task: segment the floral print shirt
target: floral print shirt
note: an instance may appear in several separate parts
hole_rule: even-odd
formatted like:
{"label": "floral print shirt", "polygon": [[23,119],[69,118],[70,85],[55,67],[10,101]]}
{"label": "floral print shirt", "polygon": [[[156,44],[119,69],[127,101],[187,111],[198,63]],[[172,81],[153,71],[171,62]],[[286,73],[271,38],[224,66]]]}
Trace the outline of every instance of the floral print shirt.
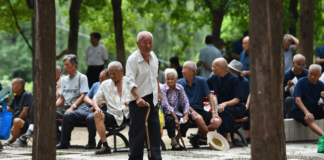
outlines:
{"label": "floral print shirt", "polygon": [[[180,84],[176,83],[176,85],[174,89],[171,89],[167,84],[163,84],[161,88],[162,96],[163,100],[162,102],[162,106],[166,115],[171,114],[171,112],[174,112],[176,115],[181,116],[186,113],[189,113],[189,102],[183,87]],[[182,106],[183,113],[181,113],[178,109],[179,104],[181,106]]]}

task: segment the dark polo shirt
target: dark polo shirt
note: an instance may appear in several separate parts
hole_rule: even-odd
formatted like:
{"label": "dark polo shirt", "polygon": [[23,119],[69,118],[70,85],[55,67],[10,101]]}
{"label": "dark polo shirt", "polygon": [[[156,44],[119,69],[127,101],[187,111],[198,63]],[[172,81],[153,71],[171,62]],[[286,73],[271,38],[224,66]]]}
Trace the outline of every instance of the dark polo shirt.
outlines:
{"label": "dark polo shirt", "polygon": [[33,99],[33,95],[30,93],[24,90],[19,96],[14,96],[14,97],[9,105],[9,107],[13,109],[13,118],[19,118],[20,115],[23,110],[23,107],[30,107],[32,105]]}

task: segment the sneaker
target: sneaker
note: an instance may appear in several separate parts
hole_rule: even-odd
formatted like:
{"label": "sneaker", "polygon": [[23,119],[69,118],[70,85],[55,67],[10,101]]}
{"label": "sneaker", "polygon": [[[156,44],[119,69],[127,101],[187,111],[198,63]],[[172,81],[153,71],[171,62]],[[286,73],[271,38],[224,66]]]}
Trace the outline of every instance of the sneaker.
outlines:
{"label": "sneaker", "polygon": [[68,149],[70,145],[65,143],[60,142],[60,143],[56,145],[56,149]]}
{"label": "sneaker", "polygon": [[33,130],[32,132],[29,128],[26,133],[21,136],[26,139],[34,137],[33,136]]}
{"label": "sneaker", "polygon": [[246,138],[248,144],[250,144],[251,141],[250,138]]}
{"label": "sneaker", "polygon": [[190,143],[193,147],[194,148],[199,148],[199,136],[198,135],[193,137],[192,137],[189,142],[190,142]]}
{"label": "sneaker", "polygon": [[107,154],[111,154],[111,149],[110,147],[106,148],[104,145],[101,149],[95,152],[96,155]]}
{"label": "sneaker", "polygon": [[92,143],[94,144],[88,144],[83,148],[86,149],[94,149],[96,147],[96,143]]}
{"label": "sneaker", "polygon": [[244,145],[240,140],[236,139],[233,140],[233,145],[236,147],[243,147]]}
{"label": "sneaker", "polygon": [[193,137],[198,135],[200,133],[196,132],[198,133],[192,133],[188,136],[186,137],[189,139],[193,138]]}
{"label": "sneaker", "polygon": [[9,145],[12,147],[26,147],[27,145],[27,141],[23,140],[20,138],[19,138],[13,143]]}

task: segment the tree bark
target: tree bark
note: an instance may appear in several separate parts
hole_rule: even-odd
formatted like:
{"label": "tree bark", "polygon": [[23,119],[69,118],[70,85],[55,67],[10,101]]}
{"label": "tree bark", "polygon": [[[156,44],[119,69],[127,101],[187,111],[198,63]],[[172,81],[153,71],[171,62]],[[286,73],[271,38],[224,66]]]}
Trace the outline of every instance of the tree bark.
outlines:
{"label": "tree bark", "polygon": [[292,16],[293,22],[293,24],[290,24],[289,29],[288,27],[289,31],[289,35],[290,34],[296,37],[296,35],[297,31],[296,26],[298,19],[299,15],[298,14],[297,8],[298,4],[298,0],[290,0],[289,9],[290,12]]}
{"label": "tree bark", "polygon": [[70,27],[68,41],[68,51],[69,53],[77,55],[77,48],[78,40],[79,22],[79,14],[80,8],[82,1],[83,0],[72,0],[69,12],[70,20]]}
{"label": "tree bark", "polygon": [[56,149],[55,145],[56,141],[56,127],[55,118],[56,114],[55,97],[56,84],[55,81],[55,48],[56,43],[55,8],[55,0],[35,0],[35,47],[35,81],[34,110],[34,122],[33,149],[32,156],[33,160],[52,160],[56,159]]}
{"label": "tree bark", "polygon": [[[213,2],[212,2],[209,0],[205,0],[205,2],[208,7],[209,8],[213,18],[212,21],[212,34],[214,41],[214,46],[217,46],[215,47],[220,48],[221,43],[220,39],[221,29],[222,22],[225,14],[224,7],[224,6],[222,3],[216,10],[214,7]],[[225,2],[220,2],[223,3]]]}
{"label": "tree bark", "polygon": [[314,23],[314,14],[315,0],[301,0],[300,9],[300,32],[299,36],[300,40],[299,47],[299,53],[303,54],[306,58],[306,64],[308,68],[313,62],[313,51]]}
{"label": "tree bark", "polygon": [[283,7],[282,0],[249,0],[249,20],[250,24],[249,28],[250,42],[250,72],[251,70],[250,80],[251,88],[250,86],[251,96],[251,154],[252,160],[270,159],[281,160],[285,160],[286,158],[285,138],[283,114],[283,94],[282,90],[283,84],[283,56],[284,58],[282,47],[283,29],[282,25],[283,21]]}
{"label": "tree bark", "polygon": [[121,63],[125,69],[126,60],[125,51],[125,50],[123,34],[123,22],[121,6],[122,4],[122,0],[111,0],[112,8],[113,8],[114,22],[115,36],[117,55],[117,61],[121,62]]}

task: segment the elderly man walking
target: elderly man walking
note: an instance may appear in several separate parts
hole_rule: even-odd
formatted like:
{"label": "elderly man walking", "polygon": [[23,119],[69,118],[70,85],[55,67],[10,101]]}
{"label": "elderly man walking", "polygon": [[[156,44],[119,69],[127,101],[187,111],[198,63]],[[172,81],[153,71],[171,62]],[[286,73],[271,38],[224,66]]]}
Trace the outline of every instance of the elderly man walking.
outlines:
{"label": "elderly man walking", "polygon": [[247,78],[249,80],[250,71],[249,66],[249,36],[246,36],[243,40],[242,44],[243,50],[240,55],[239,60],[242,64],[243,66],[241,74],[242,76]]}
{"label": "elderly man walking", "polygon": [[126,77],[128,88],[131,93],[131,101],[129,104],[130,117],[129,140],[130,143],[129,160],[143,159],[144,140],[146,136],[145,129],[145,118],[148,108],[146,103],[150,103],[151,109],[149,115],[148,122],[149,138],[151,147],[151,151],[152,155],[150,159],[153,160],[161,160],[160,141],[161,137],[160,130],[160,125],[158,111],[159,107],[154,107],[157,103],[162,101],[162,97],[158,79],[158,60],[156,56],[152,50],[153,46],[153,35],[147,31],[143,31],[138,34],[137,41],[137,45],[139,49],[130,55],[127,61],[126,66]]}

